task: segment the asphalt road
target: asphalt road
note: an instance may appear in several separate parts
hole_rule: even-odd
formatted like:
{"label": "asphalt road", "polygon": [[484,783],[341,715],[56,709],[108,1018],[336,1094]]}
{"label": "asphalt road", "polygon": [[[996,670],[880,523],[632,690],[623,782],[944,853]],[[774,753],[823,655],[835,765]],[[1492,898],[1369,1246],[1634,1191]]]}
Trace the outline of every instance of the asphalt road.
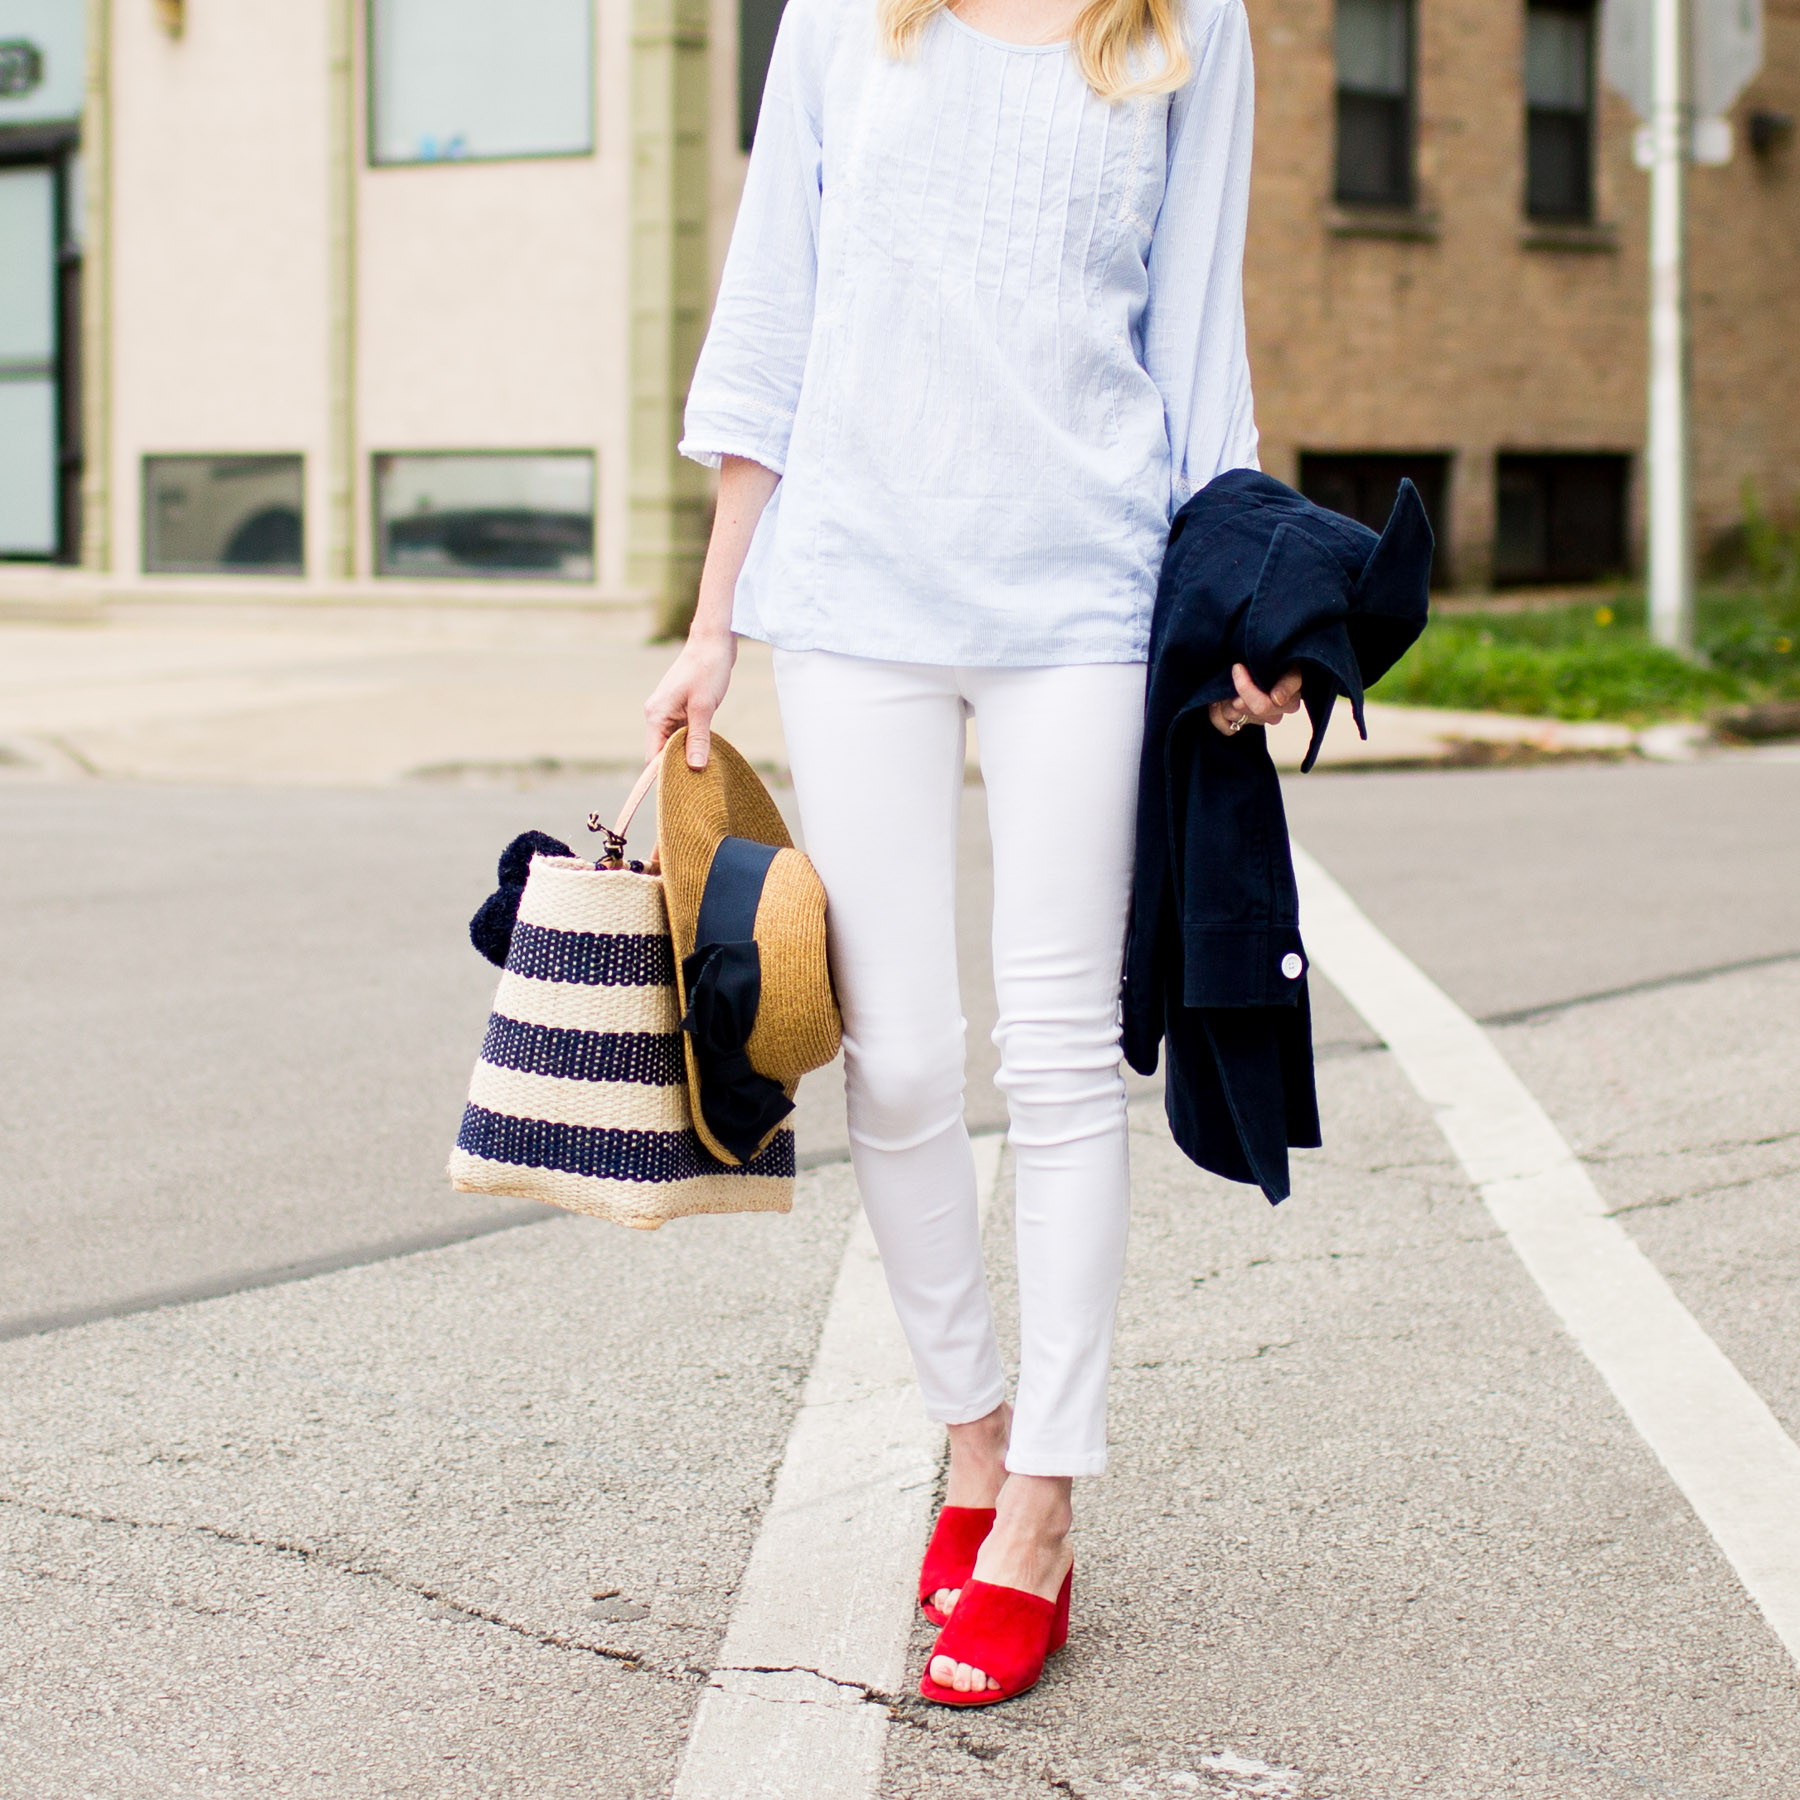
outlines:
{"label": "asphalt road", "polygon": [[[540,827],[582,847],[590,807],[612,815],[628,784],[607,776],[516,785],[362,790],[33,783],[0,790],[0,916],[16,922],[0,944],[0,993],[5,994],[6,1258],[0,1269],[0,1337],[36,1323],[160,1296],[232,1288],[264,1275],[541,1213],[450,1192],[442,1172],[491,1000],[496,974],[469,946],[465,924],[492,886],[498,852],[518,830]],[[991,898],[979,786],[967,798],[960,892],[970,1020],[970,1117],[975,1129],[1002,1129],[985,924]],[[838,1161],[846,1154],[839,1069],[811,1077],[802,1092],[797,1137],[807,1162]]]}
{"label": "asphalt road", "polygon": [[[0,789],[0,1231],[0,1650],[0,1797],[666,1794],[803,1384],[854,1199],[842,1162],[841,1095],[827,1076],[804,1090],[801,1145],[813,1164],[790,1219],[699,1220],[646,1236],[490,1206],[450,1193],[440,1174],[493,984],[461,934],[504,840],[528,824],[575,835],[598,787],[411,785],[350,792],[21,781]],[[1446,1800],[1790,1800],[1800,1789],[1800,1679],[1686,1505],[1545,1306],[1394,1063],[1340,998],[1316,999],[1326,1149],[1301,1157],[1294,1200],[1279,1209],[1192,1170],[1169,1145],[1152,1092],[1136,1105],[1134,1238],[1118,1348],[1114,1473],[1084,1487],[1076,1639],[1037,1693],[999,1713],[962,1716],[899,1700],[882,1789],[892,1798],[1217,1795]],[[1800,764],[1737,760],[1309,778],[1288,783],[1292,828],[1387,933],[1493,1032],[1639,1244],[1792,1432],[1800,1419]],[[963,948],[971,1030],[971,1117],[993,1125],[979,793],[966,809]],[[1005,1192],[989,1229],[997,1274],[1008,1266]],[[338,1273],[262,1286],[286,1268],[338,1264]],[[29,1336],[27,1325],[113,1313]],[[140,1312],[145,1298],[215,1295]]]}

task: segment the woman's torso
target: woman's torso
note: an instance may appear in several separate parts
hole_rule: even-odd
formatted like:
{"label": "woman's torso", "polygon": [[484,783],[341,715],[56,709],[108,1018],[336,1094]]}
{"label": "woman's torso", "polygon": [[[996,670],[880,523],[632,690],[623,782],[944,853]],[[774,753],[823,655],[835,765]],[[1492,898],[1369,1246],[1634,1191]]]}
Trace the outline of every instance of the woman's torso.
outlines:
{"label": "woman's torso", "polygon": [[1166,173],[1167,95],[1108,104],[1091,93],[1067,47],[1004,44],[939,13],[910,64],[879,54],[868,0],[810,0],[835,7],[835,30],[824,84],[817,290],[811,342],[778,507],[750,571],[753,607],[777,642],[912,660],[985,663],[1132,660],[1141,656],[1168,519],[1170,453],[1162,397],[1141,364],[1137,334],[1148,291],[1147,260]]}

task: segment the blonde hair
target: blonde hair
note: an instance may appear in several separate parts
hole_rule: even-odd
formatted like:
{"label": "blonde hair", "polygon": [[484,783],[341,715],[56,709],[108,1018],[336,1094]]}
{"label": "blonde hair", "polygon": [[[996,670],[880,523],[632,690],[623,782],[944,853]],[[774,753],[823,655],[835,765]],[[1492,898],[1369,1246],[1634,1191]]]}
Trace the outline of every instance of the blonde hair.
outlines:
{"label": "blonde hair", "polygon": [[[1173,90],[1188,80],[1192,66],[1186,45],[1180,0],[1091,0],[1077,19],[1071,40],[1078,69],[1096,94],[1109,102]],[[931,18],[948,5],[950,0],[879,0],[880,44],[889,57],[910,61]],[[1142,73],[1142,65],[1153,44],[1160,50],[1161,66]]]}

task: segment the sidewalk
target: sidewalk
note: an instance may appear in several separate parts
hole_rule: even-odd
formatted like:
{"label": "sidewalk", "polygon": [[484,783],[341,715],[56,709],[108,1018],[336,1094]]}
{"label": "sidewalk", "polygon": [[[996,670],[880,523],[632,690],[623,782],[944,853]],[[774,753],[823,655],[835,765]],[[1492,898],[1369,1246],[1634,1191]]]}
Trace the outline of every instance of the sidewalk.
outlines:
{"label": "sidewalk", "polygon": [[[649,613],[629,606],[608,610],[156,605],[136,602],[103,608],[78,620],[0,619],[0,772],[168,781],[364,786],[411,780],[516,780],[547,773],[615,772],[636,766],[642,755],[642,702],[674,654],[671,645],[648,642]],[[1420,766],[1631,752],[1635,735],[1628,728],[1370,705],[1368,742],[1341,716],[1327,738],[1320,768]],[[774,770],[786,764],[768,649],[746,641],[718,728],[752,760]],[[1298,768],[1308,735],[1299,717],[1275,733],[1276,762]]]}

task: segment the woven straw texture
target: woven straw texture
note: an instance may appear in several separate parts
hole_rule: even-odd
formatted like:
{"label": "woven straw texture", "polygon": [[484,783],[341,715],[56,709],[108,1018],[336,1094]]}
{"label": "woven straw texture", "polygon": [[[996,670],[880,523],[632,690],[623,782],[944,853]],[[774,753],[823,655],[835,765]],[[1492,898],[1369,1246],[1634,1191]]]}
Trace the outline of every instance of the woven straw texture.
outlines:
{"label": "woven straw texture", "polygon": [[606,870],[572,857],[534,858],[448,1174],[458,1190],[529,1198],[644,1230],[686,1214],[791,1209],[795,1153],[791,1129],[779,1130],[749,1168],[727,1165],[712,1154],[692,1127],[686,1058],[662,877]]}
{"label": "woven straw texture", "polygon": [[[830,981],[826,933],[826,895],[813,864],[793,846],[784,821],[754,770],[731,745],[715,734],[707,769],[695,772],[685,764],[685,729],[676,732],[663,751],[658,791],[658,834],[679,990],[682,959],[693,952],[702,893],[720,840],[729,835],[780,848],[764,882],[753,929],[761,964],[761,992],[756,1021],[745,1049],[754,1070],[782,1084],[791,1100],[801,1076],[832,1061],[841,1045],[841,1022]],[[711,1137],[702,1118],[696,1128],[720,1161],[737,1160]],[[688,1046],[689,1082],[696,1090],[700,1081]]]}

